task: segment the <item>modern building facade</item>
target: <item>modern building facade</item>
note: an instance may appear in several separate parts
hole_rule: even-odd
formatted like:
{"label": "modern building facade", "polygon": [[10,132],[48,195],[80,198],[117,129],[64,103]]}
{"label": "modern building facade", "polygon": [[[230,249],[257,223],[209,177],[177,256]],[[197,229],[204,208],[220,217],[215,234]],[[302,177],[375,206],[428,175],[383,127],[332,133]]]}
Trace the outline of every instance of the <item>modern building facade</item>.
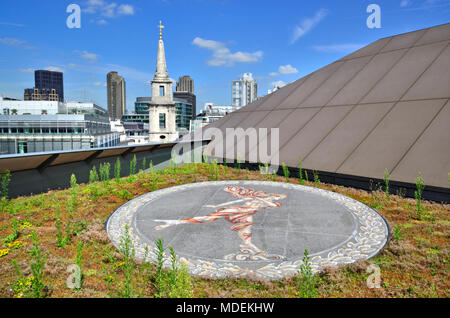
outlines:
{"label": "modern building facade", "polygon": [[120,134],[112,132],[108,118],[101,117],[88,114],[76,115],[67,115],[60,114],[56,115],[0,115],[0,154],[28,153],[37,152],[63,150],[84,149],[102,147],[109,147],[119,145],[120,141]]}
{"label": "modern building facade", "polygon": [[232,106],[238,107],[242,107],[253,102],[257,100],[257,84],[255,79],[253,78],[252,73],[244,73],[242,77],[238,80],[232,82]]}
{"label": "modern building facade", "polygon": [[56,92],[56,89],[48,89],[28,88],[24,90],[24,100],[29,101],[59,101],[59,96]]}
{"label": "modern building facade", "polygon": [[63,74],[64,73],[60,72],[45,70],[35,70],[35,89],[42,92],[48,91],[52,92],[53,89],[55,92],[51,94],[57,94],[58,98],[58,101],[63,102],[64,100],[64,93]]}
{"label": "modern building facade", "polygon": [[188,92],[180,91],[175,91],[173,95],[175,100],[181,102],[185,104],[191,105],[191,108],[190,113],[192,113],[191,119],[190,117],[189,120],[194,119],[195,119],[197,113],[196,102],[196,95],[192,93]]}
{"label": "modern building facade", "polygon": [[38,101],[32,101],[10,100],[0,99],[0,112],[4,115],[46,115],[69,114],[90,114],[95,116],[99,116],[107,118],[108,114],[106,110],[93,102],[86,103],[76,102],[69,102],[47,101],[42,100]]}
{"label": "modern building facade", "polygon": [[193,94],[194,94],[194,81],[190,76],[186,75],[181,77],[180,77],[176,85],[176,91],[179,92],[187,92]]}
{"label": "modern building facade", "polygon": [[168,142],[178,139],[178,134],[176,128],[176,115],[175,104],[173,97],[172,81],[169,77],[166,64],[164,43],[162,37],[162,28],[161,21],[159,27],[160,29],[159,36],[156,71],[154,77],[151,83],[152,89],[152,97],[149,106],[149,142]]}
{"label": "modern building facade", "polygon": [[123,77],[119,76],[117,72],[109,72],[107,75],[107,104],[108,112],[112,120],[121,119],[122,115],[126,113],[126,83]]}

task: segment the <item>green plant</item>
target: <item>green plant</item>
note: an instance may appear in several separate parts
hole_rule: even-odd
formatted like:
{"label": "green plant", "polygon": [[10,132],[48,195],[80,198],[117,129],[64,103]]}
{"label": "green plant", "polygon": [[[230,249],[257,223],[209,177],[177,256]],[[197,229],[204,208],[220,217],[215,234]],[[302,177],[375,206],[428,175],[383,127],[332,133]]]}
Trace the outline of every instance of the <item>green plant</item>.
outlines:
{"label": "green plant", "polygon": [[99,168],[100,176],[100,180],[104,182],[105,183],[110,180],[110,163],[108,162],[103,164],[102,165],[101,163]]}
{"label": "green plant", "polygon": [[151,159],[149,167],[150,173],[154,173],[153,172],[154,169],[152,160]]}
{"label": "green plant", "polygon": [[303,258],[301,266],[300,264],[300,269],[298,273],[299,274],[296,278],[298,289],[299,289],[298,296],[302,298],[312,298],[316,297],[318,293],[317,284],[317,280],[312,271],[312,268],[309,259],[308,251],[309,250],[305,249],[304,257]]}
{"label": "green plant", "polygon": [[300,184],[302,184],[303,186],[304,182],[302,168],[302,157],[300,156],[298,160],[299,166],[299,176]]}
{"label": "green plant", "polygon": [[164,294],[164,287],[165,289],[164,282],[164,274],[163,270],[165,253],[164,242],[162,238],[158,238],[155,242],[156,250],[156,272],[154,276],[156,293],[155,292],[155,297],[158,298],[162,298]]}
{"label": "green plant", "polygon": [[121,163],[119,158],[117,158],[116,163],[114,167],[114,173],[116,181],[117,182],[121,181],[120,180],[121,167]]}
{"label": "green plant", "polygon": [[396,225],[394,228],[394,234],[393,232],[394,239],[398,241],[401,240],[402,234],[400,226]]}
{"label": "green plant", "polygon": [[72,174],[70,180],[70,185],[72,189],[75,189],[77,186],[77,180],[75,174]]}
{"label": "green plant", "polygon": [[83,276],[82,265],[82,260],[83,246],[83,242],[81,241],[79,241],[77,247],[75,262],[78,267],[80,271],[80,284],[78,290],[82,288],[83,284],[84,274]]}
{"label": "green plant", "polygon": [[146,170],[147,168],[147,164],[145,156],[142,161],[142,170]]}
{"label": "green plant", "polygon": [[132,283],[133,274],[135,269],[134,259],[135,255],[135,251],[129,232],[128,225],[126,225],[124,233],[121,238],[119,248],[120,254],[122,255],[124,262],[124,266],[123,266],[125,278],[123,284],[123,289],[118,291],[120,296],[126,298],[130,298],[135,296]]}
{"label": "green plant", "polygon": [[99,178],[96,167],[94,165],[93,167],[90,171],[90,173],[89,182],[92,183],[99,181]]}
{"label": "green plant", "polygon": [[136,155],[134,155],[132,160],[130,162],[130,176],[136,174],[136,170],[137,162]]}
{"label": "green plant", "polygon": [[193,288],[191,278],[185,264],[179,264],[173,247],[169,247],[170,253],[171,268],[166,273],[163,268],[164,266],[165,249],[163,240],[160,238],[155,241],[157,261],[156,262],[156,273],[153,278],[155,283],[154,286],[156,290],[155,297],[160,298],[164,297],[175,298],[184,298],[193,296]]}
{"label": "green plant", "polygon": [[10,243],[14,241],[20,236],[19,225],[17,219],[13,218],[11,222],[11,226],[13,231],[13,233],[9,235],[5,238],[2,241],[5,243]]}
{"label": "green plant", "polygon": [[305,181],[309,181],[308,172],[307,170],[304,170],[305,176]]}
{"label": "green plant", "polygon": [[416,179],[416,187],[417,189],[414,194],[415,194],[416,204],[417,213],[417,217],[420,221],[422,219],[422,215],[423,209],[421,202],[422,202],[422,197],[423,191],[425,187],[424,181],[422,177],[420,171],[419,174]]}
{"label": "green plant", "polygon": [[31,273],[32,277],[33,277],[31,286],[31,290],[33,297],[37,298],[41,298],[46,296],[45,290],[45,286],[43,282],[44,269],[46,261],[46,256],[42,253],[38,239],[37,235],[34,231],[31,233],[32,241],[32,247],[30,253],[32,259],[30,263]]}
{"label": "green plant", "polygon": [[287,183],[288,181],[289,183],[289,178],[290,174],[289,170],[284,162],[283,161],[282,166],[283,172]]}
{"label": "green plant", "polygon": [[11,175],[9,170],[6,170],[0,174],[1,193],[1,198],[3,198],[8,199],[9,191],[9,184],[11,179]]}
{"label": "green plant", "polygon": [[316,186],[319,186],[320,185],[320,181],[318,173],[315,169],[313,172],[314,184],[315,182]]}
{"label": "green plant", "polygon": [[385,169],[384,175],[385,191],[386,200],[389,200],[389,187],[390,175],[388,169]]}
{"label": "green plant", "polygon": [[212,167],[214,175],[216,181],[219,180],[219,169],[217,159],[214,159],[213,164],[212,162]]}

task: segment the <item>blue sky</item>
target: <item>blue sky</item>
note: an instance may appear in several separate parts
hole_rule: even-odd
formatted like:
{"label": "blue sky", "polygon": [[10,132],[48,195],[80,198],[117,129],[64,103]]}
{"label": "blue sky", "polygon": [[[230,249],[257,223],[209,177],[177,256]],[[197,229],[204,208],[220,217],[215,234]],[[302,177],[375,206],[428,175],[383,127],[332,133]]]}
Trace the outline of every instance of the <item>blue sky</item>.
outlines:
{"label": "blue sky", "polygon": [[[127,110],[134,111],[134,99],[139,96],[150,96],[150,86],[146,83],[152,79],[155,70],[159,20],[163,20],[167,64],[170,77],[176,80],[183,75],[194,77],[199,110],[206,101],[224,105],[231,104],[231,82],[245,72],[252,72],[258,83],[258,95],[262,96],[277,82],[288,83],[312,72],[379,38],[450,22],[450,0],[332,0],[314,1],[292,0],[240,0],[44,0],[1,0],[0,5],[0,94],[23,99],[23,89],[34,87],[33,69],[55,69],[64,71],[66,100],[94,100],[106,109],[106,73],[113,70],[124,76],[127,83]],[[78,4],[82,9],[80,29],[68,29],[66,7],[72,3]],[[369,29],[366,24],[368,4],[377,3],[381,9],[381,29]]]}

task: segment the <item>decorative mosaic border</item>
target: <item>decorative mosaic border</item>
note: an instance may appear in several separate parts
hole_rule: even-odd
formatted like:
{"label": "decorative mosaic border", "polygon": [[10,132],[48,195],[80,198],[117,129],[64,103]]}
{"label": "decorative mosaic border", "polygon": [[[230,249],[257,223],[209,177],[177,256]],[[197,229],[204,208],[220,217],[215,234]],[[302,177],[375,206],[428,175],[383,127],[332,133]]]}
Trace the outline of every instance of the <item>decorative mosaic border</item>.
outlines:
{"label": "decorative mosaic border", "polygon": [[[357,229],[348,239],[340,245],[324,252],[310,255],[310,261],[313,272],[317,273],[325,266],[336,266],[353,263],[363,259],[368,259],[378,254],[387,243],[389,235],[389,227],[381,215],[373,209],[358,201],[341,194],[317,188],[293,184],[267,181],[217,181],[193,183],[162,189],[145,194],[129,201],[118,208],[112,213],[107,222],[106,227],[108,235],[115,246],[119,247],[121,237],[125,230],[125,226],[128,225],[129,233],[134,246],[137,259],[143,260],[145,256],[145,248],[148,247],[147,261],[156,261],[155,248],[153,243],[144,242],[137,231],[134,216],[138,209],[149,202],[167,194],[182,190],[191,189],[213,185],[231,185],[236,184],[273,186],[316,194],[334,201],[342,205],[351,213],[358,224]],[[217,278],[233,277],[238,278],[246,277],[263,280],[277,280],[298,274],[303,259],[276,262],[272,262],[257,269],[249,269],[227,261],[217,262],[191,258],[180,257],[180,262],[186,264],[190,274],[204,277]],[[165,257],[165,266],[170,267],[169,255]]]}

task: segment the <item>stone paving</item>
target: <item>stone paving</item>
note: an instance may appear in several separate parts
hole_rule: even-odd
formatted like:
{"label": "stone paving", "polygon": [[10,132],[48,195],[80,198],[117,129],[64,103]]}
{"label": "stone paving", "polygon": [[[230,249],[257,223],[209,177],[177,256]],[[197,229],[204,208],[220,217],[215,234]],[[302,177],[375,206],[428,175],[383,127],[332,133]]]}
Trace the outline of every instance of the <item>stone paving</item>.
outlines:
{"label": "stone paving", "polygon": [[[173,246],[181,262],[187,264],[190,274],[214,278],[233,277],[247,277],[272,280],[294,275],[298,272],[307,248],[314,273],[320,271],[323,266],[336,266],[370,258],[376,255],[387,243],[389,232],[388,224],[376,211],[358,201],[340,194],[316,188],[286,183],[258,181],[217,181],[182,185],[151,192],[136,198],[119,207],[107,221],[107,232],[114,245],[118,247],[127,224],[139,260],[144,258],[146,245],[150,250],[147,260],[154,260],[154,240],[162,237],[166,246]],[[166,266],[170,265],[168,254]]]}

